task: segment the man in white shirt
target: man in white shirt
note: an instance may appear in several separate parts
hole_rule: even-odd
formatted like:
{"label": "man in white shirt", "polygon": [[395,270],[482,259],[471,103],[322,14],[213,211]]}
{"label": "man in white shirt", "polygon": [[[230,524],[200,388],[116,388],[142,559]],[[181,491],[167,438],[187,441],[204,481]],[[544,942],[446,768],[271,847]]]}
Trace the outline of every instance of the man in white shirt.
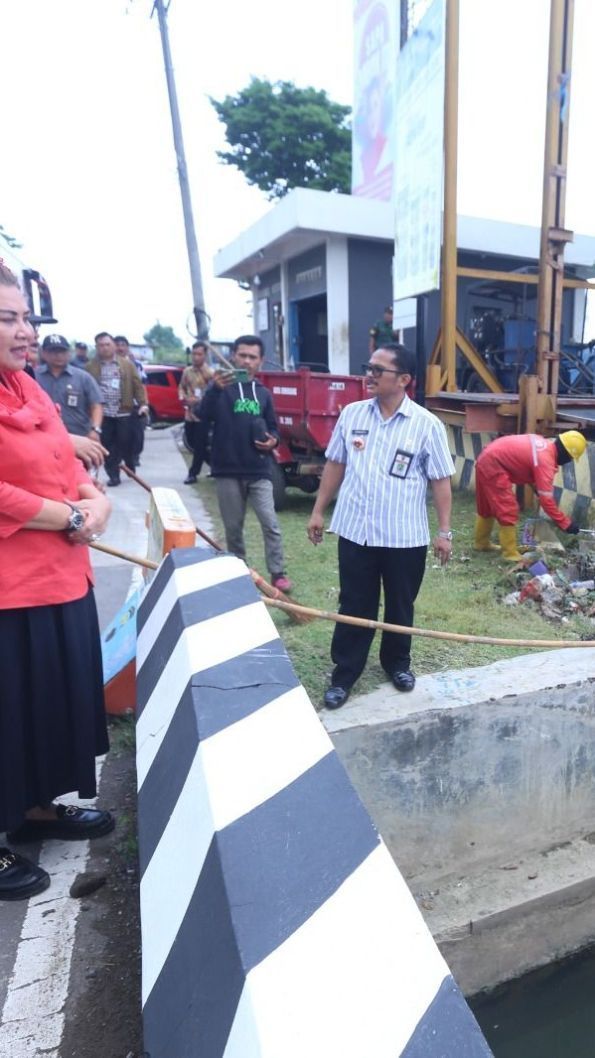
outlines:
{"label": "man in white shirt", "polygon": [[[415,374],[415,356],[401,345],[389,343],[374,351],[364,367],[370,399],[348,405],[341,413],[326,452],[327,459],[307,532],[314,545],[323,542],[324,511],[338,491],[339,495],[329,529],[339,535],[340,613],[377,620],[381,585],[384,590],[384,621],[410,627],[413,622],[414,604],[424,576],[427,549],[430,539],[426,505],[427,487],[430,483],[440,528],[433,542],[434,555],[444,564],[449,560],[452,548],[450,476],[455,472],[443,424],[432,414],[413,402],[405,393]],[[323,701],[327,708],[341,708],[364,668],[375,630],[337,623],[330,652],[335,668]],[[398,691],[412,691],[416,680],[410,668],[411,636],[385,632],[381,638],[380,662]]]}

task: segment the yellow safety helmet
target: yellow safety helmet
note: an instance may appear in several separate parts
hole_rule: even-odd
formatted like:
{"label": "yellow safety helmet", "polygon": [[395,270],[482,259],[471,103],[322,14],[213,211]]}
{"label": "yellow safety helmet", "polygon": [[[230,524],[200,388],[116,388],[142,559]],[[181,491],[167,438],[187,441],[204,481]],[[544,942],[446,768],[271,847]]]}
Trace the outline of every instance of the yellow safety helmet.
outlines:
{"label": "yellow safety helmet", "polygon": [[574,430],[570,430],[559,435],[559,439],[561,443],[573,460],[578,460],[585,450],[587,446],[587,442],[584,436],[578,431]]}

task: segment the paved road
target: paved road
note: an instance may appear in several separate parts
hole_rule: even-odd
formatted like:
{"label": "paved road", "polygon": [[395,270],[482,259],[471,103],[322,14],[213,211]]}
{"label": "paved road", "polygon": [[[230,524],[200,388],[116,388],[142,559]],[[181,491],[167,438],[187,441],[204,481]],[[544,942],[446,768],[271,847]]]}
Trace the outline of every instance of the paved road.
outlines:
{"label": "paved road", "polygon": [[[24,851],[38,858],[52,876],[52,887],[27,903],[0,903],[0,1055],[15,1058],[60,1058],[60,1047],[68,998],[71,957],[80,902],[69,897],[69,888],[78,873],[84,871],[88,856],[88,843],[50,843]],[[194,488],[181,485],[187,468],[178,445],[179,427],[147,431],[145,448],[139,473],[153,486],[177,487],[195,522],[209,534],[213,527]],[[139,485],[125,478],[120,488],[108,490],[114,509],[104,541],[117,548],[142,555],[146,553],[145,515],[148,495]],[[126,562],[96,553],[92,557],[96,576],[96,594],[101,626],[106,626],[130,592],[139,582],[139,570]]]}

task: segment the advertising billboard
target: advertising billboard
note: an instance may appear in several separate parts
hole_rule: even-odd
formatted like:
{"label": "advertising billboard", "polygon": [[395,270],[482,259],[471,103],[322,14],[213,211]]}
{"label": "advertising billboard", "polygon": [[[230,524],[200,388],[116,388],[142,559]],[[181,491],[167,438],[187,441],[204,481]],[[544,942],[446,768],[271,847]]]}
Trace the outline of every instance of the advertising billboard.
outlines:
{"label": "advertising billboard", "polygon": [[399,6],[396,0],[354,0],[354,98],[352,148],[352,194],[391,202],[393,191],[393,177],[395,146],[395,79],[399,42]]}

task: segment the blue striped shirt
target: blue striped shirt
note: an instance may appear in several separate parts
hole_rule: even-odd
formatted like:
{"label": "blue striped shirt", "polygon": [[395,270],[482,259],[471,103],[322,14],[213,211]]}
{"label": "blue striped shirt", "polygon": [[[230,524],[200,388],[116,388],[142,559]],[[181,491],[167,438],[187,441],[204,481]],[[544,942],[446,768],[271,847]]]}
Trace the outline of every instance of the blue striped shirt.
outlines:
{"label": "blue striped shirt", "polygon": [[437,417],[405,396],[399,408],[389,419],[384,420],[375,399],[351,403],[341,413],[326,451],[326,459],[347,465],[329,530],[360,545],[407,548],[428,545],[430,538],[426,501],[428,481],[449,477],[455,473],[444,426]]}

